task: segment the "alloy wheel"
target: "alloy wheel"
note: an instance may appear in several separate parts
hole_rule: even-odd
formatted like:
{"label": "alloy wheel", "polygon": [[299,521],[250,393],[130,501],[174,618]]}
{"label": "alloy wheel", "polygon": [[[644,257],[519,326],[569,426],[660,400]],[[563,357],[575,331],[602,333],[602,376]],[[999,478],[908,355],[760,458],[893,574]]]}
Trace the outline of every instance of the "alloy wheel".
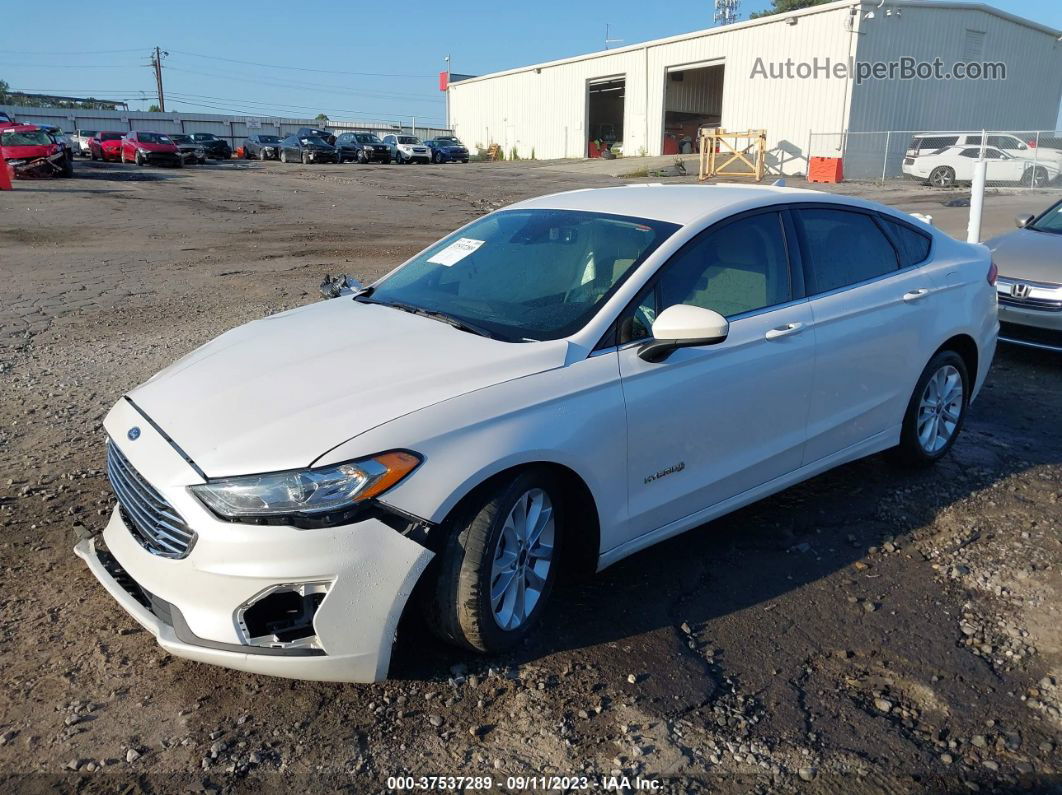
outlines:
{"label": "alloy wheel", "polygon": [[490,582],[490,597],[492,613],[497,624],[502,630],[510,631],[519,628],[534,611],[546,586],[552,560],[556,528],[552,501],[544,489],[534,488],[521,495],[516,501],[502,525],[494,552]]}
{"label": "alloy wheel", "polygon": [[916,424],[918,441],[924,451],[931,455],[937,453],[947,445],[954,435],[962,415],[964,395],[962,376],[953,365],[946,365],[936,371],[927,383],[920,400]]}

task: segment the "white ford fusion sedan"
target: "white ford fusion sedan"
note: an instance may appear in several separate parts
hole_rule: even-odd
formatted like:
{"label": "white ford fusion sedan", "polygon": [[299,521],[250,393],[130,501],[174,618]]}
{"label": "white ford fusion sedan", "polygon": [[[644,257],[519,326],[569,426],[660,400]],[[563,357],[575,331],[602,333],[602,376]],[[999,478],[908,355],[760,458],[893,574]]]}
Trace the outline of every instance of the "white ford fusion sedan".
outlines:
{"label": "white ford fusion sedan", "polygon": [[581,562],[597,568],[843,463],[887,449],[908,464],[929,465],[949,452],[990,366],[997,338],[995,270],[986,248],[958,242],[911,217],[879,204],[806,190],[752,186],[633,186],[571,192],[529,200],[480,218],[422,252],[367,288],[253,322],[223,334],[125,395],[105,418],[108,469],[118,502],[102,535],[79,543],[75,550],[114,598],[174,655],[258,673],[318,680],[369,681],[385,678],[399,617],[416,603],[439,636],[474,651],[499,652],[522,640],[540,619],[561,564]]}

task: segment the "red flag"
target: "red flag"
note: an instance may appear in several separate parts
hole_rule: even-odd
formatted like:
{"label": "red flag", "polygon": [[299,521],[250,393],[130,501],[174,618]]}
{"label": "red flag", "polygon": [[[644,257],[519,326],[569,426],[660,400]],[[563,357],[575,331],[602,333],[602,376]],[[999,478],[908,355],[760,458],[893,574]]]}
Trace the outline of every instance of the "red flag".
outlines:
{"label": "red flag", "polygon": [[443,92],[447,91],[448,87],[448,72],[444,71],[439,72],[439,90]]}

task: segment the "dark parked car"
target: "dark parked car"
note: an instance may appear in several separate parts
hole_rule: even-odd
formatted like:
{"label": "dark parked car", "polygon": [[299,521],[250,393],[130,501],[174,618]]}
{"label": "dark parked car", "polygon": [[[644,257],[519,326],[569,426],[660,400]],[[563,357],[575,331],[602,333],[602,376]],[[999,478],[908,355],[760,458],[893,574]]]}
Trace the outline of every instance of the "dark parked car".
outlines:
{"label": "dark parked car", "polygon": [[232,155],[232,149],[228,142],[211,133],[191,133],[190,136],[195,143],[203,147],[208,157],[216,159],[229,159]]}
{"label": "dark parked car", "polygon": [[319,137],[305,137],[295,134],[287,137],[279,143],[280,151],[280,160],[285,163],[292,162],[300,162],[305,164],[325,162],[337,162],[337,149]]}
{"label": "dark parked car", "polygon": [[318,128],[300,128],[296,134],[301,138],[310,138],[312,137],[319,138],[330,145],[335,145],[336,141],[336,136],[332,133],[326,130]]}
{"label": "dark parked car", "polygon": [[347,132],[340,135],[335,141],[340,163],[350,160],[362,163],[375,162],[390,163],[392,158],[391,148],[373,133],[365,132]]}
{"label": "dark parked car", "polygon": [[432,151],[432,162],[436,163],[455,162],[469,163],[469,151],[456,137],[448,136],[441,136],[424,142]]}
{"label": "dark parked car", "polygon": [[207,159],[206,149],[200,144],[195,142],[191,136],[186,134],[172,134],[170,137],[177,146],[184,162],[191,163],[205,164]]}
{"label": "dark parked car", "polygon": [[247,137],[243,144],[244,157],[248,159],[258,159],[265,160],[278,158],[281,141],[279,136],[267,134],[254,134]]}

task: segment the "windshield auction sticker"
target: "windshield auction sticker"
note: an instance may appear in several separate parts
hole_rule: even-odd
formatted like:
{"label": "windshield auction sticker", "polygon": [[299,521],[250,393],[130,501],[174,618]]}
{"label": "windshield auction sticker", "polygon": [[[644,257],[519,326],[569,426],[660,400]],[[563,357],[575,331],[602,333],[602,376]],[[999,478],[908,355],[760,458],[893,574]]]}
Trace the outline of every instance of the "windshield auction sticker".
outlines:
{"label": "windshield auction sticker", "polygon": [[426,261],[430,263],[443,265],[447,267],[452,266],[464,258],[476,251],[485,241],[467,238],[461,238],[435,254]]}

